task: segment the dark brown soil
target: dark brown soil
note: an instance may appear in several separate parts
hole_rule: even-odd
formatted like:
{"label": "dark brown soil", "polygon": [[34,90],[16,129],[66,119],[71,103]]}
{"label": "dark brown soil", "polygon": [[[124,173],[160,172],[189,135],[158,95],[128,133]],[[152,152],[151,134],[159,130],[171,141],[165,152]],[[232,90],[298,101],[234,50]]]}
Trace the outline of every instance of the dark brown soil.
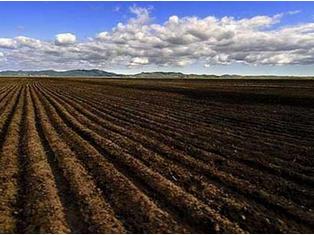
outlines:
{"label": "dark brown soil", "polygon": [[314,233],[314,81],[305,80],[138,80],[58,78],[0,78],[0,233]]}

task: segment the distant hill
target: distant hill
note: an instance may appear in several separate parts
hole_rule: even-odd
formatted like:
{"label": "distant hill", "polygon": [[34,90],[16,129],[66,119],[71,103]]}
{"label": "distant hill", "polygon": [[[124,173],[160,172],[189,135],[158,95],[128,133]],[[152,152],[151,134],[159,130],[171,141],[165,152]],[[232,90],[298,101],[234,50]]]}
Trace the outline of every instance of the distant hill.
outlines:
{"label": "distant hill", "polygon": [[133,75],[129,75],[132,77],[143,78],[186,78],[190,75],[182,74],[184,73],[174,72],[144,72],[137,74]]}
{"label": "distant hill", "polygon": [[132,75],[125,75],[113,73],[101,70],[94,69],[92,70],[79,70],[57,71],[53,70],[31,71],[4,71],[0,72],[0,76],[35,76],[58,77],[111,77],[115,76],[124,77],[149,78],[188,78],[186,77],[190,76],[182,73],[172,72],[143,72],[138,74]]}
{"label": "distant hill", "polygon": [[31,71],[22,71],[24,70],[16,71],[0,71],[0,76],[5,77],[105,77],[128,78],[151,79],[301,79],[313,79],[313,77],[279,76],[274,76],[270,75],[264,76],[245,76],[229,74],[220,75],[198,74],[186,74],[178,72],[144,72],[132,75],[118,74],[101,70],[93,69],[91,70],[79,70],[57,71],[53,70]]}
{"label": "distant hill", "polygon": [[0,72],[0,76],[37,76],[58,77],[107,77],[116,76],[117,74],[100,70],[93,69],[95,70],[78,70],[58,71],[52,70],[32,71],[4,71]]}

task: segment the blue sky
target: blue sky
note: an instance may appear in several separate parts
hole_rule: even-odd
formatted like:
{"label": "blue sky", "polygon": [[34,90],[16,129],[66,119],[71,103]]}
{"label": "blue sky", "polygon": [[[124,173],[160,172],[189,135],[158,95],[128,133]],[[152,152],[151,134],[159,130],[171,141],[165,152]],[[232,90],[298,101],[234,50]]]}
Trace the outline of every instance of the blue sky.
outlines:
{"label": "blue sky", "polygon": [[314,20],[314,3],[310,2],[0,2],[0,13],[1,17],[0,32],[0,37],[14,37],[22,34],[31,37],[47,40],[51,39],[57,34],[61,32],[73,32],[83,39],[85,37],[94,36],[95,34],[113,27],[120,21],[124,21],[131,16],[129,8],[134,5],[147,8],[152,8],[152,14],[156,23],[162,23],[167,20],[169,16],[176,15],[180,17],[191,16],[205,17],[210,15],[218,17],[231,16],[240,18],[251,17],[258,15],[266,15],[271,16],[279,13],[299,10],[303,13],[288,17],[283,20],[282,24],[292,24],[306,22],[310,22]]}
{"label": "blue sky", "polygon": [[[279,14],[283,14],[278,22],[270,24],[264,29],[258,29],[259,33],[269,30],[279,30],[285,27],[292,27],[298,25],[309,25],[314,22],[314,2],[0,2],[0,14],[1,18],[0,31],[0,38],[15,40],[18,35],[43,42],[53,42],[57,34],[70,33],[76,36],[75,43],[83,43],[97,37],[98,33],[105,32],[112,33],[112,29],[120,22],[127,26],[131,18],[140,17],[130,10],[133,7],[147,10],[149,14],[149,24],[164,25],[172,15],[181,19],[194,16],[201,20],[211,15],[219,20],[225,17],[234,17],[235,22],[245,18],[249,19],[257,16],[272,17]],[[244,64],[235,60],[239,55],[230,53],[230,62],[209,62],[210,66],[206,66],[192,56],[183,58],[185,60],[192,60],[182,67],[177,65],[186,63],[173,63],[173,59],[166,62],[152,62],[148,56],[143,56],[142,60],[135,59],[142,62],[136,64],[129,61],[132,66],[123,66],[123,64],[106,64],[105,61],[89,63],[88,68],[96,67],[112,71],[130,73],[145,71],[163,70],[168,71],[182,71],[188,73],[214,73],[218,74],[231,73],[256,74],[286,74],[309,75],[314,74],[311,53],[301,60],[302,51],[310,49],[310,44],[305,48],[297,48],[301,53],[299,55],[295,48],[288,53],[286,49],[271,54],[270,63],[264,61],[251,64],[246,60]],[[25,65],[21,56],[17,56],[18,52],[28,50],[19,46],[10,48],[6,47],[1,48],[0,42],[0,55],[3,54],[6,58],[0,67],[1,70],[10,69],[28,69]],[[231,49],[227,47],[217,53],[204,56],[203,60],[211,60],[211,56],[223,57]],[[302,32],[300,36],[300,42],[312,36],[312,32]],[[84,64],[73,63],[64,69],[78,67],[82,68]],[[37,67],[30,63],[29,69],[47,69],[46,65]],[[286,55],[290,58],[278,63],[274,62],[275,58],[281,58]],[[267,53],[260,55],[246,55],[246,58],[257,57],[264,58]],[[65,58],[80,59],[66,54]],[[63,69],[54,60],[57,69]],[[187,43],[186,50],[192,46]],[[117,58],[109,58],[115,62]],[[128,60],[130,60],[141,57],[137,56]],[[44,52],[38,51],[37,55]],[[291,54],[296,54],[292,59]],[[106,48],[102,48],[106,54]],[[237,31],[232,33],[237,35]],[[212,27],[209,23],[208,28]],[[203,43],[202,46],[209,44]]]}

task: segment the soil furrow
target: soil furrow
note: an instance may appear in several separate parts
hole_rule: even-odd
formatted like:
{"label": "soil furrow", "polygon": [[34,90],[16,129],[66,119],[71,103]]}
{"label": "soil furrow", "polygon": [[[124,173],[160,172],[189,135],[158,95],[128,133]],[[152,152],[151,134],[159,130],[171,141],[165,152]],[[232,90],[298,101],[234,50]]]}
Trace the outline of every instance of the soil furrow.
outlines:
{"label": "soil furrow", "polygon": [[11,77],[0,79],[0,233],[226,233],[312,233],[314,229],[314,169],[312,140],[314,136],[314,82],[298,80],[189,80],[131,79],[59,78]]}
{"label": "soil furrow", "polygon": [[120,233],[125,231],[122,225],[115,217],[110,207],[102,198],[98,189],[95,185],[93,181],[84,168],[77,160],[75,155],[67,145],[62,141],[61,141],[59,136],[51,125],[48,118],[38,100],[37,94],[32,91],[32,96],[35,103],[36,111],[41,124],[41,127],[48,141],[51,148],[54,152],[59,166],[64,176],[68,181],[75,196],[72,200],[77,200],[80,206],[81,213],[84,217],[84,221],[89,225],[88,230],[95,233]]}
{"label": "soil furrow", "polygon": [[13,233],[17,232],[19,214],[21,211],[19,200],[21,190],[20,179],[19,145],[19,141],[18,137],[20,133],[19,125],[21,121],[22,115],[23,99],[20,99],[22,88],[18,87],[15,91],[14,97],[6,107],[4,113],[1,117],[0,122],[1,135],[0,142],[1,153],[0,154],[0,231],[3,233]]}

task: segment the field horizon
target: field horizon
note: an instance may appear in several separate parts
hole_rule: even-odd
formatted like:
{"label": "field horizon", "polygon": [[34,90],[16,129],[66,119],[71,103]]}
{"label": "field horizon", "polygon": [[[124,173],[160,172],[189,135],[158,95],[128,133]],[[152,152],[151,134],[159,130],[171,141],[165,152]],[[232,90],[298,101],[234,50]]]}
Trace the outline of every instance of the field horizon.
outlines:
{"label": "field horizon", "polygon": [[60,71],[56,70],[10,70],[0,71],[0,78],[13,77],[11,78],[18,77],[25,78],[29,77],[38,78],[43,77],[47,77],[51,78],[58,77],[65,78],[63,77],[84,78],[117,78],[125,79],[123,78],[154,79],[225,79],[230,80],[234,79],[255,80],[267,79],[271,80],[273,79],[290,80],[296,79],[305,80],[314,79],[314,75],[291,75],[261,74],[256,75],[254,74],[250,75],[248,74],[244,75],[238,74],[223,74],[219,75],[215,74],[200,74],[177,72],[167,72],[163,71],[145,72],[141,72],[133,74],[132,73],[128,74],[127,73],[123,74],[119,73],[109,72],[105,70],[93,69],[76,69],[72,70],[64,70]]}

